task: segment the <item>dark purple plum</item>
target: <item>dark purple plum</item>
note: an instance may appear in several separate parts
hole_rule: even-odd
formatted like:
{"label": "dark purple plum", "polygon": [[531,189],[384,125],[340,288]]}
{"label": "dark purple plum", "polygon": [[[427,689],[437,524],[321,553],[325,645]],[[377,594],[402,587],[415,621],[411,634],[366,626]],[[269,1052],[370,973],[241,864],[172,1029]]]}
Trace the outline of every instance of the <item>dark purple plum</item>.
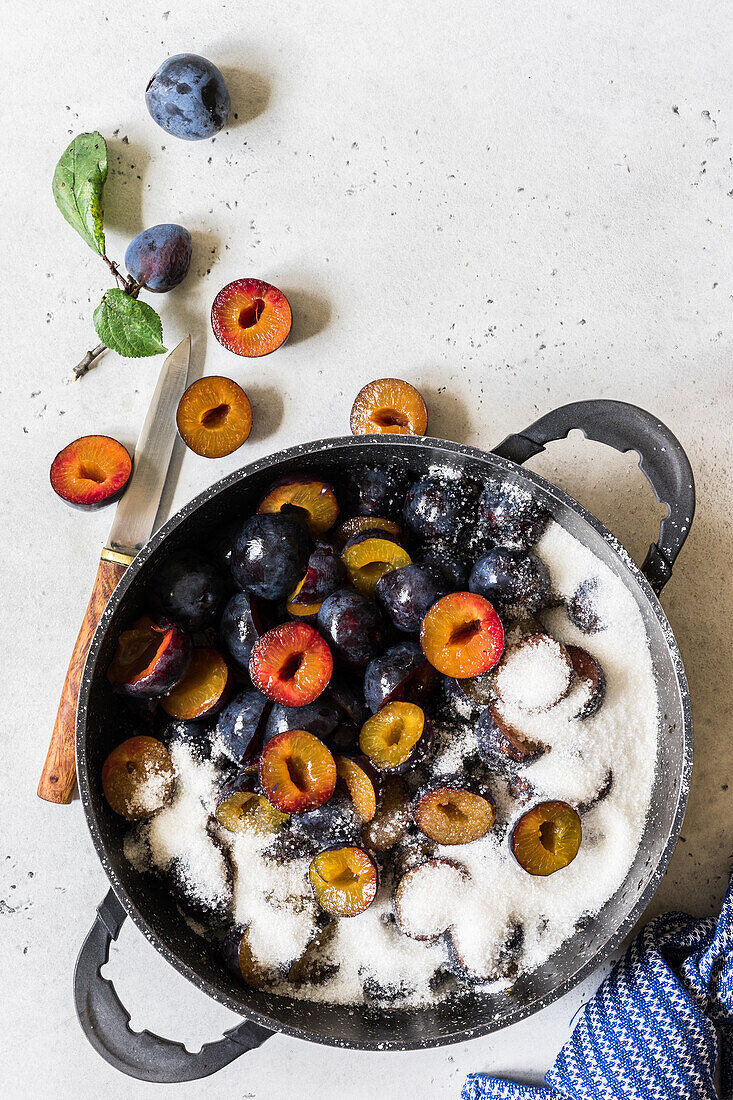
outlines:
{"label": "dark purple plum", "polygon": [[330,645],[335,660],[345,666],[355,668],[366,665],[382,648],[386,635],[385,624],[381,610],[374,601],[351,589],[339,589],[324,600],[318,614],[318,627]]}
{"label": "dark purple plum", "polygon": [[187,748],[195,758],[202,762],[211,758],[212,738],[212,724],[202,721],[168,720],[166,727],[161,733],[160,738],[170,752],[180,746]]}
{"label": "dark purple plum", "polygon": [[406,495],[404,509],[404,519],[408,528],[419,538],[440,538],[455,539],[466,525],[466,503],[454,482],[431,476],[425,476],[413,485]]}
{"label": "dark purple plum", "polygon": [[192,631],[201,631],[214,624],[226,597],[226,587],[224,579],[217,567],[208,559],[193,551],[184,551],[171,558],[158,569],[148,587],[149,600],[152,607],[173,621]]}
{"label": "dark purple plum", "polygon": [[228,120],[231,107],[230,96],[221,72],[213,63],[200,55],[182,53],[167,58],[154,73],[145,90],[145,99],[148,110],[154,121],[172,136],[185,140],[200,140],[212,137],[222,129]]}
{"label": "dark purple plum", "polygon": [[487,482],[479,500],[479,523],[487,535],[498,545],[518,549],[530,547],[538,541],[549,520],[549,514],[546,508],[537,502],[525,488],[512,483],[492,479]]}
{"label": "dark purple plum", "polygon": [[216,740],[222,751],[233,763],[241,765],[254,758],[261,749],[262,738],[271,703],[258,690],[243,691],[235,696],[218,716],[216,727]]}
{"label": "dark purple plum", "polygon": [[309,558],[303,583],[297,594],[296,601],[303,604],[320,603],[343,583],[345,576],[345,569],[336,548],[327,540],[318,540]]}
{"label": "dark purple plum", "polygon": [[234,579],[241,588],[267,600],[281,599],[288,596],[305,574],[310,553],[310,541],[305,528],[293,518],[278,513],[274,514],[257,514],[244,521],[235,540],[231,566]]}
{"label": "dark purple plum", "polygon": [[590,578],[581,582],[567,604],[567,613],[570,620],[581,632],[588,634],[594,634],[606,629],[607,625],[603,616],[600,605],[600,586],[598,578]]}
{"label": "dark purple plum", "polygon": [[248,593],[239,592],[230,597],[222,615],[219,628],[221,637],[232,660],[240,671],[247,671],[252,646],[260,635],[260,631],[255,623],[255,614],[253,614],[253,597]]}
{"label": "dark purple plum", "polygon": [[484,597],[501,613],[515,615],[521,612],[535,613],[547,604],[552,590],[548,566],[536,555],[528,551],[512,549],[501,546],[496,546],[477,560],[471,572],[469,579],[469,590]]}
{"label": "dark purple plum", "polygon": [[426,563],[435,564],[445,576],[449,587],[449,592],[465,590],[469,568],[467,564],[455,551],[447,549],[441,546],[439,541],[427,544],[422,555],[422,560]]}
{"label": "dark purple plum", "polygon": [[226,575],[230,576],[231,563],[235,540],[241,526],[241,521],[237,520],[226,523],[218,528],[213,537],[212,544],[212,557]]}
{"label": "dark purple plum", "polygon": [[337,789],[328,801],[322,806],[306,813],[292,816],[291,827],[294,832],[304,834],[318,844],[319,850],[336,845],[360,845],[362,821],[357,813],[351,800],[343,791]]}
{"label": "dark purple plum", "polygon": [[370,713],[365,704],[363,692],[363,679],[355,677],[351,679],[342,676],[334,677],[329,686],[329,693],[343,713],[345,720],[359,728],[366,720]]}
{"label": "dark purple plum", "polygon": [[343,513],[355,516],[376,516],[387,519],[399,519],[402,511],[405,495],[405,483],[401,473],[388,467],[377,467],[356,465],[346,473],[339,495]]}
{"label": "dark purple plum", "polygon": [[125,254],[125,266],[134,280],[154,292],[167,292],[182,282],[189,270],[192,251],[191,235],[185,227],[175,224],[167,223],[153,226],[138,234],[129,245]]}
{"label": "dark purple plum", "polygon": [[279,864],[288,863],[295,860],[306,858],[310,859],[322,848],[321,844],[305,832],[295,830],[294,825],[294,820],[291,816],[291,827],[280,831],[269,844],[263,853],[265,857]]}
{"label": "dark purple plum", "polygon": [[417,633],[420,629],[422,620],[429,609],[437,600],[452,590],[445,573],[434,563],[412,563],[384,575],[378,582],[376,588],[376,596],[385,609],[393,624],[399,629],[408,633]]}
{"label": "dark purple plum", "polygon": [[409,641],[397,644],[372,660],[366,668],[364,680],[364,696],[368,707],[375,713],[380,707],[389,702],[402,701],[421,704],[429,697],[439,681],[439,675],[427,660],[419,643]]}
{"label": "dark purple plum", "polygon": [[313,703],[298,707],[292,707],[275,704],[270,712],[264,732],[264,744],[279,733],[291,730],[304,730],[324,741],[328,741],[331,735],[342,720],[342,711],[326,691]]}
{"label": "dark purple plum", "polygon": [[517,767],[534,761],[545,751],[543,746],[526,738],[504,719],[494,704],[482,711],[475,726],[478,748],[481,759],[492,768],[504,774],[511,774],[516,771]]}

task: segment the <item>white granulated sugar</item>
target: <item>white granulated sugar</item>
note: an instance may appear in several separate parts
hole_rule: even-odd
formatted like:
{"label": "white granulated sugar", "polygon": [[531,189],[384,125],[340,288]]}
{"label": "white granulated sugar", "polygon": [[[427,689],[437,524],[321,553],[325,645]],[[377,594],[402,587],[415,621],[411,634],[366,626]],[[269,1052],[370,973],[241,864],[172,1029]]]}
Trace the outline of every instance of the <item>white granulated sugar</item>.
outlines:
{"label": "white granulated sugar", "polygon": [[217,772],[212,763],[199,760],[186,745],[179,743],[172,747],[171,756],[176,774],[176,788],[172,802],[142,826],[137,842],[132,842],[134,852],[139,854],[143,843],[147,845],[150,866],[165,872],[175,863],[177,873],[185,887],[186,894],[202,905],[217,909],[227,904],[229,892],[229,875],[226,855],[213,837],[211,819],[218,787]]}
{"label": "white granulated sugar", "polygon": [[467,877],[460,868],[446,861],[430,861],[413,870],[401,883],[399,898],[399,924],[410,936],[430,938],[443,933],[454,924],[455,914],[465,908],[464,894],[467,888]]}
{"label": "white granulated sugar", "polygon": [[274,972],[285,969],[300,956],[317,931],[316,916],[317,910],[308,881],[309,859],[298,859],[280,863],[262,857],[262,849],[271,838],[248,834],[236,835],[229,836],[234,879],[233,919],[238,926],[248,929],[249,942],[254,959],[266,970]]}
{"label": "white granulated sugar", "polygon": [[[545,629],[561,642],[582,647],[598,660],[606,677],[606,698],[595,715],[578,719],[591,690],[587,682],[578,681],[560,702],[546,710],[531,709],[541,694],[560,696],[566,685],[567,668],[551,652],[529,653],[514,665],[507,660],[500,685],[502,714],[521,734],[547,750],[520,770],[530,798],[521,806],[510,780],[492,775],[490,785],[498,822],[484,838],[467,845],[438,848],[437,855],[464,865],[469,876],[448,884],[437,874],[417,883],[410,905],[411,920],[423,927],[450,927],[455,951],[464,964],[488,979],[487,988],[500,989],[511,983],[501,973],[509,952],[522,972],[543,964],[572,935],[581,917],[597,912],[623,882],[642,838],[654,774],[658,717],[653,669],[643,622],[635,600],[618,577],[558,524],[551,522],[535,549],[550,570],[553,593],[567,600],[584,580],[596,579],[595,601],[607,628],[588,636],[572,625],[563,606],[540,613]],[[287,981],[288,968],[304,951],[321,927],[308,878],[308,858],[277,862],[264,856],[270,837],[230,834],[213,823],[217,791],[226,773],[217,763],[201,760],[180,744],[171,750],[177,782],[173,801],[148,820],[134,826],[124,841],[125,856],[137,870],[183,868],[191,895],[214,908],[226,902],[232,922],[246,930],[255,962],[272,977],[274,992],[307,1000],[351,1005],[364,1002],[365,986],[394,992],[400,1005],[418,1006],[436,1000],[430,981],[449,958],[444,939],[425,943],[402,934],[394,921],[391,876],[385,872],[376,900],[362,915],[337,921],[334,935],[324,944],[321,957],[333,972],[321,983],[294,985]],[[509,849],[509,833],[516,819],[534,802],[559,798],[581,808],[583,842],[574,863],[546,878],[529,876],[515,861]],[[454,690],[435,721],[430,780],[461,780],[468,760],[477,758],[476,707]],[[429,473],[453,480],[468,500],[477,487],[460,481],[460,472],[438,468]]]}
{"label": "white granulated sugar", "polygon": [[495,682],[496,690],[504,704],[518,707],[523,711],[545,710],[565,695],[570,686],[571,668],[562,648],[555,639],[538,637],[509,647],[496,673]]}

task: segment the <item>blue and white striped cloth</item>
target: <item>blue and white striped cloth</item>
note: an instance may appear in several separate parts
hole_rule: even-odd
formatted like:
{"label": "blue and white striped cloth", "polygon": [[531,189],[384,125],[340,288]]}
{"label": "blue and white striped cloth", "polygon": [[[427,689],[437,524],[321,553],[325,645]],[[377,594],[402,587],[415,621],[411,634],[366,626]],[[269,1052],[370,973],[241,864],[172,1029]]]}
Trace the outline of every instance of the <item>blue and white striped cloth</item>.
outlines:
{"label": "blue and white striped cloth", "polygon": [[[732,878],[717,925],[713,919],[696,919],[678,911],[655,918],[644,928],[584,1009],[573,1033],[545,1078],[548,1087],[526,1087],[475,1073],[467,1078],[461,1100],[719,1100],[733,1100],[733,882]],[[715,1071],[719,1060],[720,1092],[715,1091]]]}

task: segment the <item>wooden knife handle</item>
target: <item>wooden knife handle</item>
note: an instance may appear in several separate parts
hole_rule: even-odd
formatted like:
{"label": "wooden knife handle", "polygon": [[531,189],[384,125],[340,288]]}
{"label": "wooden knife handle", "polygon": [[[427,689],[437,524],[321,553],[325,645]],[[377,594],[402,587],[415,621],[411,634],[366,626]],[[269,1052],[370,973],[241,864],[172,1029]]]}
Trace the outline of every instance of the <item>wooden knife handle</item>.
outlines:
{"label": "wooden knife handle", "polygon": [[74,648],[68,668],[47,756],[37,791],[39,797],[50,802],[65,804],[71,800],[75,783],[75,726],[78,695],[82,674],[92,637],[110,596],[125,572],[130,562],[107,560],[102,556],[89,602]]}

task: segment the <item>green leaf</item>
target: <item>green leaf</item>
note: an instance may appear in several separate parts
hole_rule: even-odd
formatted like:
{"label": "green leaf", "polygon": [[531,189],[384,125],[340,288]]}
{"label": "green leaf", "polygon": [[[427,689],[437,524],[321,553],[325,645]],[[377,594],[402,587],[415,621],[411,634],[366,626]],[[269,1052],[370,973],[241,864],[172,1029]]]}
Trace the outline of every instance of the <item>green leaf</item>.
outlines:
{"label": "green leaf", "polygon": [[162,342],[162,325],[160,317],[151,306],[127,295],[119,288],[107,290],[93,316],[96,331],[103,343],[121,355],[132,358],[155,355],[167,351]]}
{"label": "green leaf", "polygon": [[108,170],[106,141],[98,132],[77,135],[62,156],[55,169],[52,188],[55,201],[64,218],[81,236],[92,249],[101,255],[105,255],[105,239],[103,227],[103,212],[102,193]]}

